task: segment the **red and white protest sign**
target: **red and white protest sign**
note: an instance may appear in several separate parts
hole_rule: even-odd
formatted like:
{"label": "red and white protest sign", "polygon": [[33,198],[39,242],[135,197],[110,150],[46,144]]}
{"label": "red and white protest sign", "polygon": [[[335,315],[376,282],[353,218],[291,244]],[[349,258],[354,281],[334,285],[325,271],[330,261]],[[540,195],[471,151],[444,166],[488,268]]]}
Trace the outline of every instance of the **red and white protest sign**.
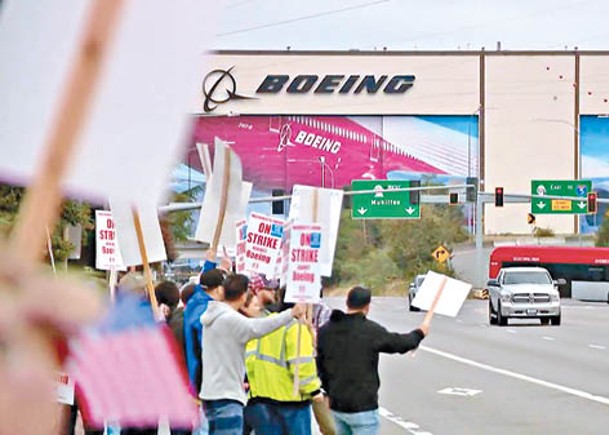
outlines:
{"label": "red and white protest sign", "polygon": [[109,270],[113,269],[120,270],[126,270],[123,263],[116,234],[115,225],[111,211],[96,210],[96,269],[103,270]]}
{"label": "red and white protest sign", "polygon": [[246,243],[247,227],[247,223],[246,219],[240,219],[235,223],[236,229],[236,242],[235,261],[235,265],[236,273],[242,274],[246,271],[245,264],[245,251]]}
{"label": "red and white protest sign", "polygon": [[58,372],[56,376],[56,386],[57,402],[68,405],[73,405],[74,401],[75,387],[73,378],[62,372]]}
{"label": "red and white protest sign", "polygon": [[321,262],[320,253],[322,233],[322,226],[318,224],[295,224],[291,228],[287,273],[287,285],[285,302],[318,303],[320,299],[321,279]]}
{"label": "red and white protest sign", "polygon": [[264,274],[268,277],[273,277],[276,271],[276,266],[281,250],[284,226],[283,220],[252,212],[250,215],[247,227],[247,231],[245,251],[245,269],[249,272]]}

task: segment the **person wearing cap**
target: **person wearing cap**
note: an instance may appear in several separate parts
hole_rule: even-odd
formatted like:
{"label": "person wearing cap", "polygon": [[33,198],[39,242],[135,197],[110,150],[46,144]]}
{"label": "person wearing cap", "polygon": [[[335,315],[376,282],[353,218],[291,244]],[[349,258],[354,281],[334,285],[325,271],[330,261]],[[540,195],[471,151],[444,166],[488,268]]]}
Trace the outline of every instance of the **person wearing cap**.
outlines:
{"label": "person wearing cap", "polygon": [[250,279],[248,287],[248,291],[257,296],[264,308],[265,314],[269,314],[280,310],[280,304],[277,297],[277,292],[279,288],[279,282],[274,279],[266,279],[263,275],[253,274]]}
{"label": "person wearing cap", "polygon": [[379,353],[404,353],[417,348],[419,344],[428,333],[429,324],[424,322],[416,329],[406,334],[389,332],[379,324],[367,318],[371,300],[371,291],[363,287],[354,287],[349,292],[347,298],[347,313],[335,309],[332,313],[329,322],[321,328],[318,335],[317,364],[323,388],[329,397],[330,407],[336,424],[337,434],[377,434],[379,429],[378,394],[380,383],[378,372]]}
{"label": "person wearing cap", "polygon": [[[252,427],[256,434],[293,435],[307,435],[311,433],[311,401],[323,402],[323,396],[315,362],[312,330],[306,325],[300,325],[294,320],[287,325],[261,338],[252,340],[246,345],[246,372],[249,386],[248,401],[244,415],[247,425]],[[294,388],[296,373],[296,367],[298,367],[297,389],[295,394]],[[276,313],[267,313],[269,318],[275,317]],[[282,308],[287,308],[291,305],[283,303]],[[255,284],[250,290],[257,289]]]}

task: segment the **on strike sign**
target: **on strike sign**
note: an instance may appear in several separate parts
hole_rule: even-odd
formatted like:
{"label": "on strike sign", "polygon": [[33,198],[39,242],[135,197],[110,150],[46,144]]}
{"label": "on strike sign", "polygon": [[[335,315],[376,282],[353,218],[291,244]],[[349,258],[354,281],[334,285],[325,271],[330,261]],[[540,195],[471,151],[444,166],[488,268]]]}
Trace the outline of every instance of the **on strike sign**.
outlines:
{"label": "on strike sign", "polygon": [[291,227],[291,233],[289,251],[287,274],[287,285],[285,301],[287,302],[318,303],[320,299],[321,279],[321,260],[320,256],[321,240],[321,225],[317,224],[296,224]]}
{"label": "on strike sign", "polygon": [[282,220],[252,212],[250,216],[247,227],[247,232],[245,250],[245,268],[247,271],[266,275],[270,277],[274,276],[276,272],[276,266],[281,250],[281,243],[283,235],[283,231],[284,221]]}
{"label": "on strike sign", "polygon": [[96,210],[96,269],[103,270],[109,270],[113,269],[120,270],[126,270],[123,264],[115,229],[111,211]]}

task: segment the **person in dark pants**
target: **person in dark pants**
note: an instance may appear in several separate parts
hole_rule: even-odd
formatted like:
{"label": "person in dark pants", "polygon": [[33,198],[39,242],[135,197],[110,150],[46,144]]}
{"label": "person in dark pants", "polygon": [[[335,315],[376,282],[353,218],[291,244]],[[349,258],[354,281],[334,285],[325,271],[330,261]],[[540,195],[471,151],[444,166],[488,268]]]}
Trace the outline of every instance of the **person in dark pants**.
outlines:
{"label": "person in dark pants", "polygon": [[390,332],[376,322],[367,319],[371,300],[371,290],[361,287],[355,287],[349,291],[347,299],[347,313],[334,309],[329,320],[320,330],[318,336],[317,365],[323,388],[329,396],[330,407],[336,424],[337,434],[376,435],[379,429],[378,400],[378,392],[380,385],[378,371],[379,353],[404,353],[417,348],[419,344],[428,333],[429,324],[424,322],[417,329],[405,334]]}

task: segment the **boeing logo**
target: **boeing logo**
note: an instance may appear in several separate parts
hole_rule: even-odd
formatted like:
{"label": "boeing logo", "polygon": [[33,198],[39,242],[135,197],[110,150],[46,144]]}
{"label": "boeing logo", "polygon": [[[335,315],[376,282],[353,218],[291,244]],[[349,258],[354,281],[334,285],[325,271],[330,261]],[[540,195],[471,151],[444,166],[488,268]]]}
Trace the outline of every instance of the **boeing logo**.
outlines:
{"label": "boeing logo", "polygon": [[311,92],[318,94],[361,94],[364,90],[368,94],[375,94],[380,90],[386,94],[403,94],[411,88],[415,80],[415,75],[395,75],[390,78],[387,74],[379,76],[369,75],[362,76],[358,75],[344,75],[335,74],[326,76],[310,75],[298,75],[291,79],[289,75],[267,75],[256,91],[259,94],[276,94],[284,89],[289,94],[305,94]]}
{"label": "boeing logo", "polygon": [[[305,94],[310,93],[322,95],[333,94],[337,95],[358,94],[364,93],[373,95],[380,92],[390,95],[397,95],[404,94],[414,85],[415,75],[350,75],[332,74],[320,76],[316,75],[297,75],[293,77],[286,74],[269,74],[262,81],[256,90],[255,94],[278,94],[282,92],[289,94]],[[222,69],[216,69],[208,73],[203,80],[202,87],[204,98],[203,108],[205,112],[212,112],[220,105],[233,100],[256,99],[255,97],[241,95],[237,93],[237,82],[232,73],[234,66],[226,70]]]}
{"label": "boeing logo", "polygon": [[237,83],[231,72],[234,66],[226,70],[220,69],[216,69],[208,73],[203,80],[202,89],[204,96],[204,102],[203,107],[205,112],[212,112],[221,104],[225,103],[231,100],[248,99],[255,99],[255,97],[250,97],[237,94]]}

